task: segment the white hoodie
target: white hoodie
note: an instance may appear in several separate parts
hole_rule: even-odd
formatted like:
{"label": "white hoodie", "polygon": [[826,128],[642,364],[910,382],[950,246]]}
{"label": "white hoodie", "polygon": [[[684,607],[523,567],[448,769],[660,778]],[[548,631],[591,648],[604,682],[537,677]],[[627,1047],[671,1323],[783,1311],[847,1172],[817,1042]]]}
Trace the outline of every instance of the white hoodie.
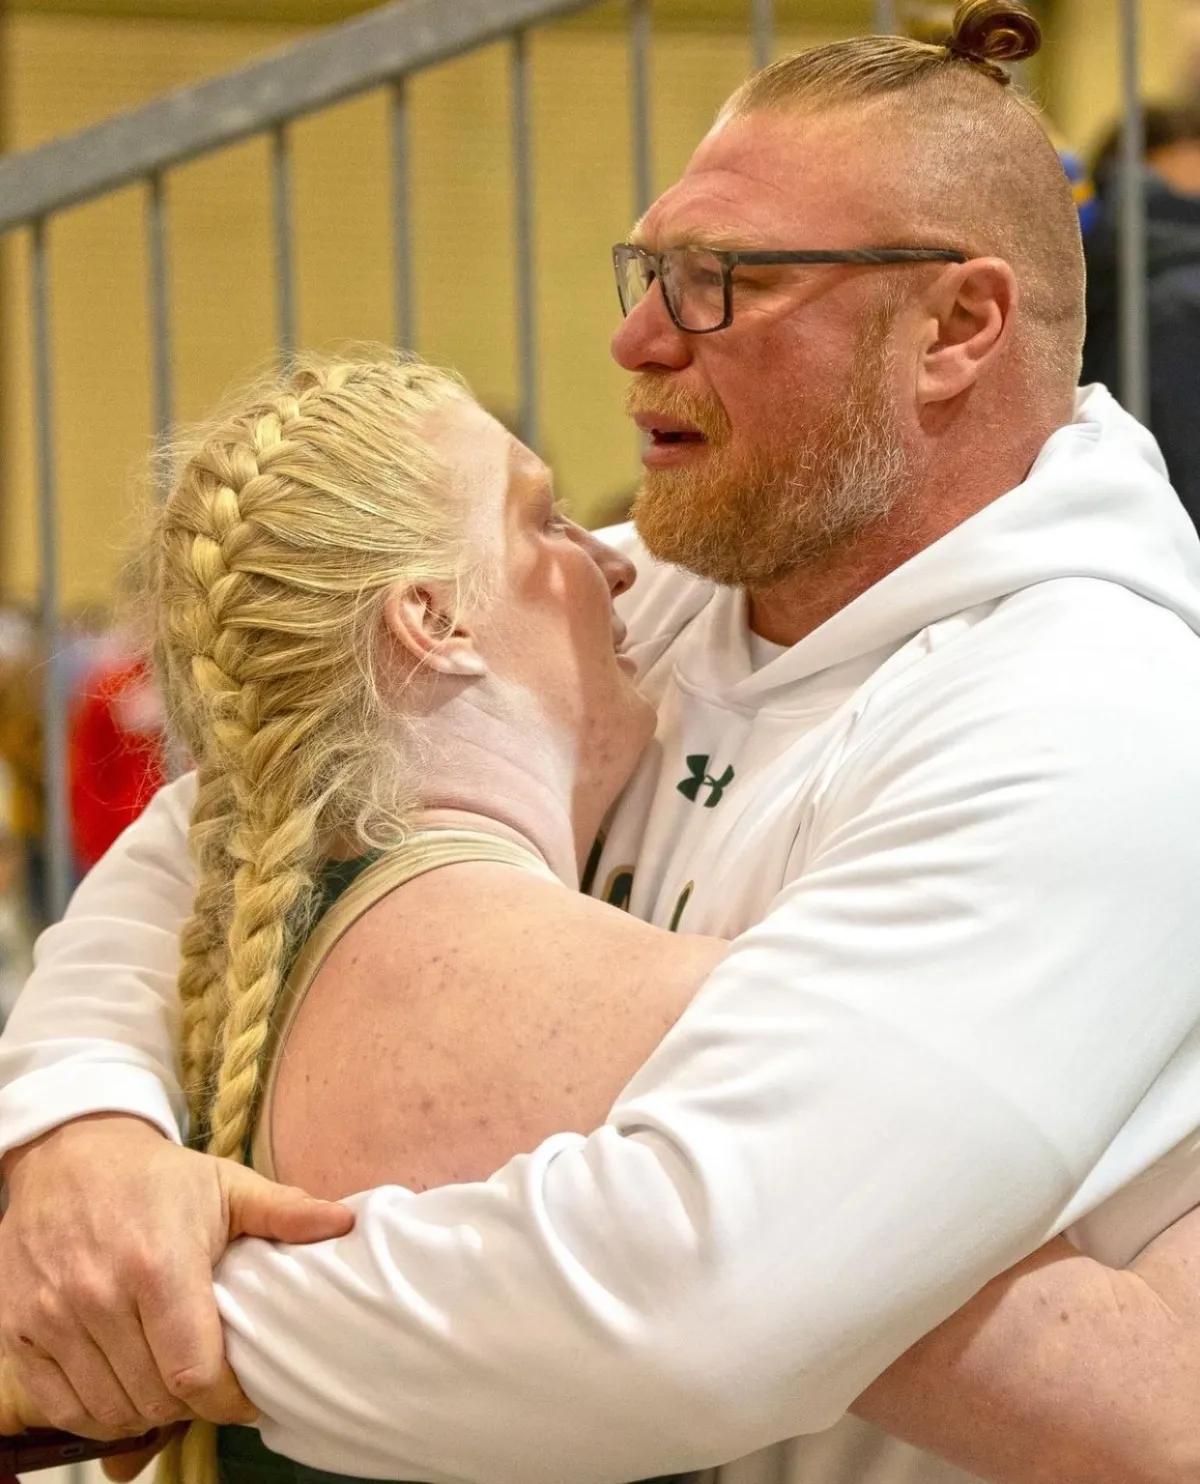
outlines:
{"label": "white hoodie", "polygon": [[[874,1376],[992,1277],[1061,1229],[1098,1257],[1120,1264],[1200,1197],[1200,1091],[1200,547],[1150,437],[1098,387],[1045,446],[1027,480],[879,583],[806,639],[754,672],[741,595],[648,565],[624,606],[634,651],[660,707],[660,732],[609,827],[593,888],[663,926],[741,937],[597,1132],[558,1135],[480,1184],[359,1195],[352,1235],[307,1249],[238,1242],[220,1265],[217,1285],[232,1363],[261,1412],[266,1443],[313,1466],[383,1478],[490,1484],[608,1484],[742,1457],[715,1472],[723,1484],[943,1484],[966,1476],[841,1414]],[[81,888],[65,922],[44,936],[38,969],[0,1045],[0,1147],[9,1147],[78,1112],[125,1107],[172,1129],[179,1098],[170,1073],[175,933],[189,903],[185,782],[166,791]]]}

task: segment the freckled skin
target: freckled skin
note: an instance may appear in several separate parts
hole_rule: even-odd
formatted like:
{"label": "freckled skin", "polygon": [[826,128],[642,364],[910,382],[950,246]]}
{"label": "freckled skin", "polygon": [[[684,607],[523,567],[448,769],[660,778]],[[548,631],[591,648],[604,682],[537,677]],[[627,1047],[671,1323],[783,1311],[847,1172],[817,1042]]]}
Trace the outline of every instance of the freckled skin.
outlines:
{"label": "freckled skin", "polygon": [[[277,1174],[319,1195],[335,1196],[397,1180],[414,1189],[487,1177],[513,1156],[563,1128],[587,1132],[601,1124],[618,1093],[647,1057],[725,950],[717,940],[668,934],[561,885],[510,867],[474,864],[433,871],[383,899],[345,935],[320,970],[291,1028],[269,1115]],[[370,1053],[364,1056],[362,1026],[371,1027]]]}

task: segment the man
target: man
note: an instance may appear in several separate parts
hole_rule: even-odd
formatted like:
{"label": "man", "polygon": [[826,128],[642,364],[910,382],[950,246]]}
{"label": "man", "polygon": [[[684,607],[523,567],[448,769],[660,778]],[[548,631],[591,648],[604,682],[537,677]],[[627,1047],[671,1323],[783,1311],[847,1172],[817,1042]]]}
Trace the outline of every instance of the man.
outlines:
{"label": "man", "polygon": [[[1055,1230],[1120,1264],[1196,1201],[1200,926],[1191,901],[1200,843],[1177,815],[1200,782],[1200,551],[1149,439],[1101,390],[1076,400],[1083,266],[1071,195],[1041,129],[995,78],[996,39],[971,3],[948,50],[877,38],[819,50],[771,67],[742,89],[617,259],[626,314],[613,351],[635,380],[630,405],[650,438],[637,522],[650,552],[700,578],[648,563],[626,609],[634,655],[661,711],[660,736],[615,815],[591,873],[593,889],[660,924],[739,938],[727,958],[595,1134],[558,1136],[480,1185],[357,1196],[354,1233],[311,1248],[239,1244],[217,1273],[230,1357],[274,1446],[317,1466],[396,1479],[628,1480],[749,1454],[719,1472],[725,1482],[961,1480],[964,1475],[863,1425],[838,1419],[884,1366]],[[183,1351],[155,1293],[173,1282],[153,1246],[180,1240],[177,1202],[198,1213],[188,1268],[222,1243],[221,1176],[142,1126],[104,1118],[37,1137],[71,1116],[115,1109],[173,1131],[170,1037],[176,930],[191,900],[183,843],[186,784],[165,793],[81,891],[68,922],[51,933],[5,1049],[4,1137],[13,1207],[0,1233],[0,1273],[17,1293],[5,1339],[29,1348],[28,1377],[67,1404],[154,1391],[160,1368],[183,1395],[214,1370],[211,1344]],[[122,1271],[132,1251],[151,1288],[133,1293]],[[36,1232],[47,1209],[76,1234]]]}

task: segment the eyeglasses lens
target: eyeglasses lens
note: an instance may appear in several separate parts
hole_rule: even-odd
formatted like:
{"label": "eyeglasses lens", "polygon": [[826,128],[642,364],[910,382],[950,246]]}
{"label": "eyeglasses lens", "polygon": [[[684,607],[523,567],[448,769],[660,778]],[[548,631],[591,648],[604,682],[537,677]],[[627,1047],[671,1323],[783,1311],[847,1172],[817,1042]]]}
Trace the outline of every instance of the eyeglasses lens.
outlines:
{"label": "eyeglasses lens", "polygon": [[664,290],[678,321],[685,329],[696,332],[708,331],[720,325],[725,315],[723,264],[712,253],[700,248],[681,247],[664,254],[663,267]]}
{"label": "eyeglasses lens", "polygon": [[[692,247],[680,247],[661,253],[662,288],[672,315],[685,330],[704,332],[720,326],[725,317],[723,264],[710,251]],[[628,315],[652,288],[656,274],[654,261],[632,249],[620,248],[614,252],[618,292],[623,312]]]}

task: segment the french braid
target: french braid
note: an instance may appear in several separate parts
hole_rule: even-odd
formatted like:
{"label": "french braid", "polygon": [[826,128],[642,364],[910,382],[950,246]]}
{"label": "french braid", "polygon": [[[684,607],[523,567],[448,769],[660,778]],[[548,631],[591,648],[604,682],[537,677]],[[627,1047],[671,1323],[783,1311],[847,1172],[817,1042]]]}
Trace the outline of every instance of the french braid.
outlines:
{"label": "french braid", "polygon": [[[458,379],[415,360],[380,352],[352,358],[305,357],[193,436],[173,488],[157,518],[153,544],[155,649],[171,716],[197,765],[198,786],[188,839],[198,875],[193,910],[181,937],[179,1056],[194,1140],[221,1157],[242,1160],[256,1113],[270,1015],[292,952],[310,925],[318,870],[332,848],[385,848],[403,836],[412,803],[376,673],[386,596],[399,584],[461,583],[469,573],[466,512],[458,492],[448,489],[421,436],[421,419],[465,391]],[[196,1423],[163,1454],[159,1480],[212,1484],[216,1477],[214,1429]]]}

